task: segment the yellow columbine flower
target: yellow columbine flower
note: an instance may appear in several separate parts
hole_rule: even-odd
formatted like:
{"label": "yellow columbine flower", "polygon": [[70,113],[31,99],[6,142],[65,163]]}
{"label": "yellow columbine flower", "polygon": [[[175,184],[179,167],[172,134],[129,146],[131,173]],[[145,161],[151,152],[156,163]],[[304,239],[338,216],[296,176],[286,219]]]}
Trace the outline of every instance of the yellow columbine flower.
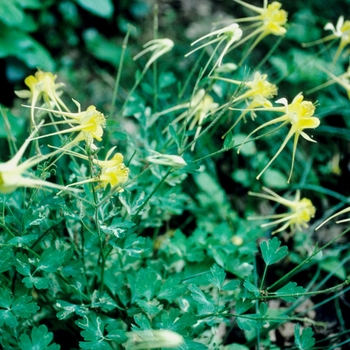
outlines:
{"label": "yellow columbine flower", "polygon": [[103,131],[103,127],[105,127],[106,120],[104,116],[101,112],[97,111],[95,106],[89,106],[86,111],[80,112],[80,105],[75,101],[78,106],[79,111],[76,113],[69,112],[65,112],[43,108],[37,108],[37,109],[46,111],[54,114],[62,116],[66,118],[65,120],[46,124],[42,125],[45,126],[63,124],[68,124],[72,126],[67,129],[61,130],[53,133],[40,136],[35,139],[61,134],[65,133],[80,132],[71,143],[64,148],[69,148],[73,145],[83,140],[92,148],[94,149],[97,147],[93,144],[93,140],[102,141]]}
{"label": "yellow columbine flower", "polygon": [[237,151],[239,154],[240,149],[249,138],[255,133],[261,129],[277,123],[282,123],[279,128],[290,123],[291,127],[284,141],[276,153],[257,177],[258,180],[260,177],[277,157],[285,147],[288,141],[294,136],[294,140],[293,149],[291,169],[288,181],[289,184],[292,174],[296,150],[299,137],[300,136],[311,142],[316,142],[307,135],[303,130],[306,129],[313,129],[319,126],[320,121],[317,117],[312,117],[316,108],[311,101],[303,101],[303,96],[300,92],[289,105],[287,101],[284,97],[275,102],[280,103],[284,105],[284,107],[278,107],[262,109],[260,110],[284,112],[285,114],[270,121],[265,123],[254,130],[248,135]]}
{"label": "yellow columbine flower", "polygon": [[[277,85],[270,83],[267,79],[267,74],[260,74],[259,72],[255,72],[253,80],[245,82],[246,81],[240,81],[224,78],[214,76],[213,78],[248,88],[244,93],[231,101],[230,104],[235,104],[243,100],[247,101],[247,106],[230,129],[225,133],[223,137],[233,129],[237,125],[240,120],[244,118],[247,113],[250,112],[252,120],[256,119],[256,115],[254,109],[259,107],[272,108],[272,103],[268,100],[277,95]],[[230,108],[228,109],[235,110],[235,108]]]}
{"label": "yellow columbine flower", "polygon": [[11,193],[20,187],[39,188],[43,186],[63,190],[67,190],[66,187],[58,185],[33,177],[31,173],[28,172],[29,169],[46,159],[60,152],[56,151],[46,155],[39,155],[29,158],[20,164],[19,163],[26,149],[31,141],[32,141],[35,130],[23,144],[13,158],[6,162],[0,164],[0,193]]}
{"label": "yellow columbine flower", "polygon": [[[189,109],[183,113],[176,118],[171,124],[175,124],[179,122],[184,119],[188,122],[190,122],[188,129],[191,130],[198,124],[194,139],[196,139],[201,131],[202,125],[205,119],[211,114],[215,112],[218,108],[219,104],[215,102],[211,96],[206,93],[204,89],[200,89],[193,97],[191,101],[170,108],[159,113],[155,114],[150,122],[150,126],[157,120],[159,116],[170,113],[177,110],[184,109]],[[195,144],[193,144],[191,149],[194,149]]]}
{"label": "yellow columbine flower", "polygon": [[143,46],[144,50],[143,50],[132,59],[136,60],[140,57],[149,52],[152,52],[152,54],[145,66],[144,71],[145,71],[150,67],[152,63],[158,59],[159,57],[172,50],[174,43],[172,40],[165,38],[163,39],[155,39],[151,40],[144,45]]}
{"label": "yellow columbine flower", "polygon": [[62,107],[66,112],[68,109],[59,96],[60,96],[62,92],[58,91],[65,83],[54,83],[58,75],[54,75],[50,72],[46,72],[39,70],[33,75],[28,76],[25,80],[25,84],[29,87],[29,90],[25,90],[15,91],[16,95],[21,98],[25,98],[31,101],[31,116],[32,124],[35,125],[34,114],[34,108],[39,101],[43,99],[46,105],[50,107],[52,102],[60,111]]}
{"label": "yellow columbine flower", "polygon": [[184,56],[186,57],[190,55],[194,52],[205,47],[214,43],[218,42],[215,50],[224,42],[226,41],[226,44],[214,66],[212,72],[216,67],[220,67],[222,62],[223,58],[227,52],[234,42],[236,42],[240,40],[242,36],[242,30],[240,29],[238,24],[234,23],[233,24],[212,32],[203,36],[192,43],[191,46],[192,46],[206,38],[213,36],[217,36],[218,37],[198,47]]}
{"label": "yellow columbine flower", "polygon": [[[115,153],[113,157],[109,159],[116,147],[112,147],[108,152],[105,158],[105,160],[101,160],[93,158],[92,160],[93,164],[99,168],[99,174],[95,177],[77,182],[68,186],[74,186],[88,183],[97,182],[101,183],[96,188],[105,188],[109,185],[114,188],[119,192],[123,192],[124,190],[121,186],[127,182],[129,174],[129,168],[124,165],[123,160],[123,155],[120,153]],[[85,155],[72,151],[65,146],[64,148],[58,148],[57,152],[65,153],[88,161],[90,158]]]}
{"label": "yellow columbine flower", "polygon": [[[181,120],[186,118],[186,119],[191,121],[189,125],[188,130],[193,130],[196,125],[198,125],[195,133],[194,140],[197,139],[200,132],[205,119],[216,110],[219,106],[219,104],[214,102],[213,98],[210,95],[206,94],[204,89],[200,89],[193,98],[192,101],[184,105],[186,109],[189,108],[188,111],[184,112],[173,121],[172,124],[176,124]],[[195,142],[191,148],[192,152],[195,146]]]}
{"label": "yellow columbine flower", "polygon": [[123,160],[123,156],[121,153],[117,153],[111,158],[113,159],[108,160],[109,156],[114,149],[114,147],[107,155],[104,161],[94,159],[93,162],[101,168],[101,172],[99,176],[94,180],[100,182],[98,188],[106,188],[109,184],[113,188],[117,188],[118,193],[124,191],[121,186],[128,180],[129,172],[129,168],[124,165]]}
{"label": "yellow columbine flower", "polygon": [[270,200],[283,205],[291,210],[287,213],[270,215],[258,217],[248,217],[248,220],[267,219],[277,219],[269,223],[263,224],[262,223],[261,227],[266,227],[278,225],[283,223],[282,227],[272,232],[272,234],[283,231],[290,227],[291,231],[300,230],[304,228],[308,228],[308,222],[314,217],[316,210],[312,203],[309,199],[305,198],[300,199],[300,192],[298,189],[294,200],[289,200],[282,197],[277,194],[271,190],[267,188],[263,187],[262,189],[269,194],[261,193],[248,192],[249,195],[258,197]]}
{"label": "yellow columbine flower", "polygon": [[257,21],[252,26],[258,27],[238,43],[232,49],[243,43],[253,37],[259,35],[250,47],[241,61],[241,64],[249,54],[258,43],[264,38],[269,35],[281,36],[285,34],[286,30],[285,26],[287,22],[287,17],[288,15],[286,11],[281,9],[281,3],[276,1],[272,2],[271,4],[267,4],[267,0],[264,0],[264,4],[263,8],[258,7],[242,1],[240,0],[233,0],[236,2],[250,9],[258,14],[258,15],[235,20],[237,22],[244,22]]}
{"label": "yellow columbine flower", "polygon": [[342,52],[347,45],[350,44],[350,21],[348,20],[344,21],[344,16],[340,16],[337,22],[336,27],[330,22],[325,25],[324,30],[331,30],[333,33],[323,38],[310,43],[304,43],[303,46],[306,47],[322,43],[327,41],[340,39],[340,42],[336,52],[333,59],[333,64],[335,64],[339,57]]}

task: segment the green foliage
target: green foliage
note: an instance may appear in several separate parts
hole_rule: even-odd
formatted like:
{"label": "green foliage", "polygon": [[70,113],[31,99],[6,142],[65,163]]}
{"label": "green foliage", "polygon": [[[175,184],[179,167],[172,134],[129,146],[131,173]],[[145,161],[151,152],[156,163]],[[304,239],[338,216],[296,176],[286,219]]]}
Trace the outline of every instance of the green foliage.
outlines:
{"label": "green foliage", "polygon": [[264,261],[267,266],[274,264],[281,260],[288,254],[288,250],[287,246],[284,246],[280,247],[281,243],[281,241],[279,241],[277,237],[274,237],[273,239],[266,241],[261,242],[260,245],[261,250]]}
{"label": "green foliage", "polygon": [[[208,33],[208,22],[193,18],[193,27],[184,28],[188,19],[174,23],[181,18],[171,5],[154,7],[153,23],[143,21],[144,16],[151,15],[149,5],[141,1],[113,1],[68,0],[61,2],[28,0],[1,1],[0,6],[0,57],[7,60],[7,74],[26,75],[26,69],[11,61],[12,56],[29,68],[42,68],[26,80],[26,90],[17,91],[26,109],[18,102],[11,112],[3,110],[0,137],[3,153],[0,169],[0,347],[7,349],[126,349],[229,350],[257,348],[278,349],[290,345],[291,339],[276,339],[270,336],[287,322],[294,323],[295,346],[299,349],[312,349],[316,343],[311,326],[326,326],[328,334],[319,341],[326,350],[346,343],[348,317],[343,295],[348,292],[348,231],[325,228],[312,230],[328,217],[328,212],[348,214],[349,190],[346,186],[348,138],[347,47],[335,62],[331,62],[336,49],[322,40],[324,24],[337,20],[315,10],[312,4],[280,4],[290,11],[287,25],[276,24],[285,35],[264,32],[268,22],[260,23],[253,7],[234,2],[215,4],[222,13],[249,16],[239,23],[243,31],[241,40],[238,28],[215,25],[214,32]],[[191,53],[189,37],[203,31],[205,35]],[[324,318],[322,306],[332,302],[337,312]],[[259,36],[248,41],[252,27]],[[315,46],[304,44],[316,40]],[[264,219],[262,224],[252,220]]]}
{"label": "green foliage", "polygon": [[298,349],[302,350],[311,349],[315,344],[315,339],[313,336],[314,333],[311,328],[306,328],[302,330],[302,333],[300,333],[300,325],[301,324],[297,323],[294,328],[295,344]]}

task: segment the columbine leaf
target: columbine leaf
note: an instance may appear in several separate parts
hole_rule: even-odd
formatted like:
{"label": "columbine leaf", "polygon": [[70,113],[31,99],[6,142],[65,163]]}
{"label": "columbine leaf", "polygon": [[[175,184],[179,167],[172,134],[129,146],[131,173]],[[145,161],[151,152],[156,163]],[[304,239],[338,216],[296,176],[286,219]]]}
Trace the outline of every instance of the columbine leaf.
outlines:
{"label": "columbine leaf", "polygon": [[243,314],[243,313],[251,308],[253,304],[251,300],[249,299],[244,299],[246,300],[240,299],[238,299],[236,305],[236,314],[241,315],[239,314]]}
{"label": "columbine leaf", "polygon": [[258,314],[248,314],[244,316],[250,317],[248,318],[237,317],[237,323],[239,327],[243,330],[250,331],[254,328],[259,328],[261,327],[263,323],[261,320],[261,316]]}
{"label": "columbine leaf", "polygon": [[289,282],[288,284],[279,289],[275,292],[275,295],[280,297],[280,298],[289,302],[291,302],[295,301],[298,296],[292,297],[293,296],[285,297],[282,295],[290,294],[305,293],[305,289],[303,287],[299,286],[297,286],[297,283],[293,282]]}
{"label": "columbine leaf", "polygon": [[216,264],[215,264],[211,267],[210,272],[211,273],[206,274],[207,277],[210,283],[211,283],[215,286],[220,290],[221,290],[225,279],[226,275],[225,271]]}
{"label": "columbine leaf", "polygon": [[28,289],[33,287],[33,285],[38,289],[47,289],[49,286],[51,282],[51,280],[47,278],[30,276],[22,279],[22,281]]}
{"label": "columbine leaf", "polygon": [[135,314],[134,319],[137,325],[132,325],[131,329],[134,331],[137,330],[147,330],[152,328],[151,325],[150,321],[148,319],[144,314],[139,314],[141,315],[136,315]]}
{"label": "columbine leaf", "polygon": [[187,289],[187,287],[183,284],[181,284],[181,280],[177,277],[169,277],[164,283],[161,287],[160,291],[158,295],[158,299],[164,299],[170,302],[174,301],[174,300],[182,295]]}
{"label": "columbine leaf", "polygon": [[226,150],[227,150],[233,147],[235,143],[235,141],[234,141],[232,132],[229,132],[226,136],[224,140],[223,148]]}
{"label": "columbine leaf", "polygon": [[14,265],[14,257],[12,249],[12,247],[4,247],[0,248],[0,273],[2,273],[10,269],[11,266]]}
{"label": "columbine leaf", "polygon": [[144,297],[149,301],[158,293],[162,283],[161,278],[158,273],[151,269],[152,268],[147,268],[145,269],[141,269],[138,273],[136,283],[137,283],[136,288],[137,293]]}
{"label": "columbine leaf", "polygon": [[109,295],[104,291],[105,292],[100,292],[96,290],[95,290],[91,298],[91,307],[94,308],[100,308],[104,311],[110,311],[116,308],[117,308],[121,309]]}
{"label": "columbine leaf", "polygon": [[296,323],[294,330],[295,340],[295,344],[299,350],[305,350],[309,349],[313,347],[315,343],[315,340],[313,336],[314,333],[311,328],[307,328],[303,329],[301,336],[300,333],[300,324]]}
{"label": "columbine leaf", "polygon": [[250,282],[247,280],[245,280],[243,284],[243,286],[249,291],[253,293],[256,297],[260,295],[260,293],[259,289]]}
{"label": "columbine leaf", "polygon": [[39,265],[38,263],[37,269],[40,270],[48,272],[55,272],[59,268],[63,261],[65,256],[65,253],[58,250],[49,249],[45,250],[40,258]]}
{"label": "columbine leaf", "polygon": [[13,313],[9,310],[6,310],[0,309],[0,327],[3,326],[4,323],[10,327],[13,328],[17,326],[18,324],[17,320]]}
{"label": "columbine leaf", "polygon": [[260,246],[265,264],[268,266],[277,262],[284,258],[288,253],[288,249],[287,246],[284,246],[280,247],[281,242],[276,238],[278,237],[274,237],[273,239],[266,241],[260,242]]}
{"label": "columbine leaf", "polygon": [[259,307],[259,313],[262,317],[266,314],[268,306],[269,305],[265,302],[262,302]]}
{"label": "columbine leaf", "polygon": [[180,148],[180,141],[178,136],[172,124],[169,124],[169,125],[168,129],[170,134],[175,142],[179,150]]}
{"label": "columbine leaf", "polygon": [[70,314],[75,313],[80,316],[84,316],[88,314],[89,313],[89,309],[83,305],[77,305],[61,300],[57,300],[56,305],[57,307],[62,308],[63,308],[63,310],[58,312],[56,316],[60,320],[62,320],[69,316]]}
{"label": "columbine leaf", "polygon": [[33,326],[31,333],[31,337],[25,333],[20,336],[19,348],[22,350],[59,350],[60,346],[56,344],[50,344],[53,338],[53,333],[49,332],[45,325],[40,325],[38,328]]}
{"label": "columbine leaf", "polygon": [[240,285],[240,281],[238,280],[231,280],[231,281],[224,285],[222,289],[223,290],[227,291],[230,290],[236,290]]}
{"label": "columbine leaf", "polygon": [[203,292],[199,289],[199,287],[193,284],[189,284],[188,288],[191,292],[191,295],[193,299],[199,303],[202,307],[202,312],[200,313],[210,313],[214,312],[215,308],[213,304],[209,301],[207,299]]}
{"label": "columbine leaf", "polygon": [[31,274],[31,269],[28,257],[24,254],[20,253],[17,253],[16,256],[16,268],[19,273],[26,276],[30,276]]}
{"label": "columbine leaf", "polygon": [[83,320],[74,321],[80,328],[84,329],[84,330],[80,332],[80,333],[84,339],[84,340],[89,341],[102,340],[104,331],[105,325],[103,321],[100,317],[97,317],[95,313],[91,312],[89,316],[84,316]]}
{"label": "columbine leaf", "polygon": [[16,315],[22,318],[27,318],[31,316],[29,315],[36,313],[39,308],[36,302],[31,302],[32,298],[31,296],[23,295],[13,301],[11,309]]}
{"label": "columbine leaf", "polygon": [[19,246],[26,245],[31,242],[35,240],[38,236],[37,234],[31,234],[20,237],[15,237],[9,240],[7,243],[12,244],[18,245]]}

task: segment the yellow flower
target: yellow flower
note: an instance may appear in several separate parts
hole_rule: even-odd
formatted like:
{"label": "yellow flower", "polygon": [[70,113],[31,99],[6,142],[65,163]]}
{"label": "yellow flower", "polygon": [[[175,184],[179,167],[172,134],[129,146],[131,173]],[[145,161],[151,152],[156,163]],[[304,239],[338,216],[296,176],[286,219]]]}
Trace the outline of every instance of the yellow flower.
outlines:
{"label": "yellow flower", "polygon": [[67,190],[66,187],[58,185],[33,177],[31,173],[28,172],[28,170],[42,161],[57,154],[59,151],[52,152],[46,155],[39,155],[29,158],[19,165],[19,163],[26,149],[31,141],[32,141],[35,130],[23,144],[13,158],[6,162],[0,164],[0,193],[11,193],[20,187],[39,188],[43,186],[63,190]]}
{"label": "yellow flower", "polygon": [[333,59],[333,63],[335,63],[339,57],[344,48],[349,44],[350,44],[350,21],[348,20],[347,19],[344,23],[344,17],[340,16],[338,20],[335,28],[333,24],[331,23],[327,23],[324,28],[326,30],[330,30],[334,33],[332,35],[328,36],[328,40],[336,39],[340,38],[340,42],[337,50]]}
{"label": "yellow flower", "polygon": [[206,38],[213,36],[217,36],[217,38],[210,41],[198,47],[184,56],[186,57],[190,55],[194,52],[202,48],[212,44],[218,42],[218,44],[215,50],[226,40],[226,44],[214,66],[212,72],[216,67],[220,67],[222,62],[223,58],[227,52],[234,42],[236,42],[240,40],[242,36],[242,30],[240,29],[238,24],[234,23],[233,24],[212,32],[203,36],[192,43],[191,46],[192,46]]}
{"label": "yellow flower", "polygon": [[333,59],[333,64],[335,64],[340,55],[344,49],[350,42],[350,21],[348,20],[344,21],[344,16],[340,16],[337,22],[336,27],[330,22],[325,25],[324,30],[331,30],[333,33],[323,38],[310,43],[304,43],[302,46],[307,47],[325,42],[327,41],[340,39],[340,42],[336,52]]}
{"label": "yellow flower", "polygon": [[25,90],[15,91],[16,95],[21,98],[25,98],[31,101],[31,116],[32,124],[35,125],[34,114],[34,108],[41,98],[42,98],[47,106],[50,106],[52,102],[60,111],[61,107],[67,111],[68,109],[60,98],[62,92],[57,90],[65,85],[62,83],[54,83],[58,75],[54,75],[50,72],[46,72],[39,70],[33,75],[28,76],[25,80],[25,84],[29,87],[29,90]]}
{"label": "yellow flower", "polygon": [[[247,106],[230,129],[225,133],[223,137],[233,129],[237,125],[240,120],[244,118],[247,113],[250,112],[252,120],[256,119],[256,115],[253,109],[260,107],[264,107],[268,108],[272,107],[272,103],[268,100],[276,95],[277,95],[277,86],[267,81],[267,74],[260,74],[259,72],[255,72],[253,80],[247,82],[218,77],[214,76],[213,79],[217,79],[248,88],[244,93],[233,100],[229,104],[235,104],[243,100],[246,100]],[[230,108],[231,110],[235,110],[235,108]]]}
{"label": "yellow flower", "polygon": [[[176,124],[183,119],[191,120],[189,125],[188,130],[193,130],[196,125],[198,125],[195,134],[194,139],[197,139],[200,132],[205,119],[216,110],[219,106],[219,104],[214,102],[213,98],[210,95],[206,94],[204,89],[200,89],[195,95],[192,100],[192,101],[184,105],[185,108],[188,107],[188,111],[184,112],[173,121],[172,124]],[[195,142],[191,148],[192,152],[194,150]]]}
{"label": "yellow flower", "polygon": [[117,188],[118,192],[124,191],[121,186],[128,180],[129,172],[129,168],[124,165],[123,160],[123,155],[120,153],[116,153],[109,161],[108,159],[114,148],[112,148],[107,154],[105,161],[97,160],[92,161],[101,168],[101,172],[99,176],[94,180],[100,182],[99,188],[106,188],[109,184],[113,188]]}
{"label": "yellow flower", "polygon": [[153,52],[146,64],[144,70],[145,71],[150,67],[152,63],[158,59],[159,57],[172,50],[174,43],[172,40],[165,38],[163,39],[155,39],[151,40],[148,42],[143,46],[144,50],[137,54],[133,59],[136,60],[140,57],[149,52]]}
{"label": "yellow flower", "polygon": [[284,35],[286,32],[285,26],[287,22],[287,17],[288,15],[286,11],[281,9],[282,3],[275,1],[269,4],[264,0],[264,4],[263,8],[258,7],[242,1],[240,0],[233,0],[236,2],[258,13],[258,15],[235,20],[238,22],[246,22],[255,21],[257,22],[251,26],[259,27],[252,32],[243,39],[236,45],[232,49],[243,43],[253,37],[258,35],[256,39],[245,54],[241,61],[241,64],[253,49],[262,39],[271,34],[273,35],[280,36]]}
{"label": "yellow flower", "polygon": [[[115,153],[113,157],[109,159],[116,147],[112,147],[108,152],[105,158],[105,160],[101,160],[93,158],[92,160],[93,164],[99,168],[99,174],[92,178],[83,180],[76,183],[71,184],[68,186],[74,186],[93,182],[97,182],[101,183],[96,188],[105,188],[109,185],[113,188],[115,188],[117,192],[123,192],[124,190],[121,186],[128,180],[129,172],[129,168],[124,165],[123,160],[123,155],[120,153]],[[58,148],[57,152],[65,153],[88,161],[89,157],[85,155],[72,151],[66,147],[62,148]]]}
{"label": "yellow flower", "polygon": [[262,110],[266,110],[284,112],[285,114],[261,125],[250,133],[241,145],[237,152],[239,154],[240,149],[249,138],[256,132],[265,127],[278,123],[282,123],[279,128],[289,123],[291,127],[284,141],[274,156],[257,177],[258,180],[260,177],[277,157],[285,147],[288,141],[294,136],[294,140],[293,149],[291,169],[288,181],[289,184],[292,174],[296,150],[299,137],[300,136],[311,142],[316,142],[307,135],[304,131],[304,129],[313,129],[319,126],[320,121],[317,117],[312,117],[316,108],[311,101],[303,101],[303,96],[300,92],[289,105],[287,101],[284,97],[275,102],[285,105],[281,109],[280,107],[261,109]]}
{"label": "yellow flower", "polygon": [[97,147],[93,144],[93,140],[102,141],[103,131],[103,127],[105,127],[106,120],[104,116],[101,112],[97,111],[95,106],[89,106],[86,111],[81,112],[79,103],[75,101],[78,107],[79,112],[75,113],[69,112],[65,112],[43,108],[37,108],[37,109],[49,112],[55,115],[59,115],[65,117],[65,120],[60,121],[46,124],[42,125],[45,126],[63,124],[68,124],[72,127],[52,133],[40,136],[35,139],[61,134],[65,133],[80,132],[71,143],[64,148],[69,148],[73,145],[83,140],[85,140],[88,145],[94,149]]}
{"label": "yellow flower", "polygon": [[[205,119],[211,114],[215,112],[218,108],[219,104],[214,102],[213,98],[210,95],[206,94],[204,89],[200,89],[193,97],[191,101],[186,103],[180,104],[158,113],[153,115],[150,125],[151,125],[157,120],[159,116],[181,109],[189,109],[183,113],[176,118],[171,124],[178,124],[181,120],[186,119],[186,126],[189,121],[189,124],[188,130],[193,130],[197,124],[197,128],[194,139],[198,137]],[[193,150],[195,146],[195,142],[191,149]]]}
{"label": "yellow flower", "polygon": [[291,231],[300,230],[304,228],[308,228],[308,222],[314,217],[316,210],[312,203],[309,199],[305,198],[300,199],[300,191],[296,191],[296,195],[294,200],[289,200],[282,197],[277,194],[271,190],[267,188],[263,187],[262,189],[269,194],[261,193],[248,192],[249,195],[258,197],[270,200],[283,205],[290,209],[288,213],[270,215],[258,217],[248,217],[249,220],[264,219],[277,219],[269,223],[263,224],[262,223],[261,227],[275,226],[283,223],[282,227],[272,232],[272,234],[283,231],[290,227]]}

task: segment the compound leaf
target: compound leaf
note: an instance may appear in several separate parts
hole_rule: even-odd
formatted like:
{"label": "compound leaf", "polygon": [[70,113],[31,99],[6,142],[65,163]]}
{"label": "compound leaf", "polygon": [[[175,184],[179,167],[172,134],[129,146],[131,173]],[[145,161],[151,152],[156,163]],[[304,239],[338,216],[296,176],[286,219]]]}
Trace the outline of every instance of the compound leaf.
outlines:
{"label": "compound leaf", "polygon": [[260,242],[260,246],[265,264],[268,266],[273,264],[279,261],[285,257],[288,253],[288,249],[287,246],[284,246],[280,247],[281,242],[276,238],[278,237],[274,237],[273,239],[266,241]]}

